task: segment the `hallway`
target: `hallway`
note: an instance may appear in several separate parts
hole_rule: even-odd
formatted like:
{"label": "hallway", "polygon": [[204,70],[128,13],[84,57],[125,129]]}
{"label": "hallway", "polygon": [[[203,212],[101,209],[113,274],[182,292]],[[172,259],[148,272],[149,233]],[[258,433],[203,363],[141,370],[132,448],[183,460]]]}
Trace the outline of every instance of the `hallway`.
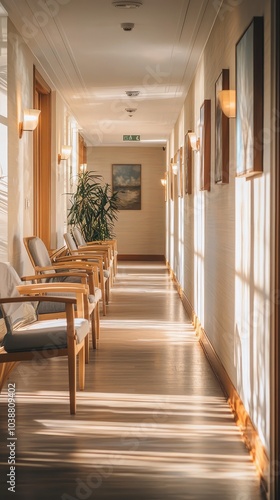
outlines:
{"label": "hallway", "polygon": [[[82,393],[78,392],[77,411],[75,416],[69,416],[66,369],[66,359],[54,358],[46,364],[35,366],[21,364],[11,375],[10,382],[15,382],[17,391],[16,406],[16,493],[13,498],[24,500],[71,500],[75,499],[120,500],[186,500],[190,499],[257,500],[261,498],[257,474],[243,443],[224,396],[199,344],[166,268],[163,263],[139,262],[119,262],[117,279],[113,287],[107,316],[102,318],[99,350],[92,352],[90,362],[86,369],[86,390]],[[0,492],[3,499],[8,498],[6,475],[8,470],[6,441],[7,431],[7,393],[6,388],[1,396],[1,459]]]}

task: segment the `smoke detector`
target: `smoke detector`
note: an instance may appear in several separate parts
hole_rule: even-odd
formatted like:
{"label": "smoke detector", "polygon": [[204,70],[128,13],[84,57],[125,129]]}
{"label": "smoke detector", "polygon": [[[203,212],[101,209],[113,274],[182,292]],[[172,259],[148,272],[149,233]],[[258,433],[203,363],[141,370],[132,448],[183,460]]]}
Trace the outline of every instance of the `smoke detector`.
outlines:
{"label": "smoke detector", "polygon": [[113,1],[112,4],[113,5],[118,8],[130,9],[135,8],[142,6],[142,0],[119,0],[117,1]]}
{"label": "smoke detector", "polygon": [[137,97],[139,95],[140,91],[126,91],[126,95],[129,97]]}
{"label": "smoke detector", "polygon": [[121,26],[124,31],[131,31],[134,27],[134,23],[130,23],[126,22],[125,23],[121,23]]}

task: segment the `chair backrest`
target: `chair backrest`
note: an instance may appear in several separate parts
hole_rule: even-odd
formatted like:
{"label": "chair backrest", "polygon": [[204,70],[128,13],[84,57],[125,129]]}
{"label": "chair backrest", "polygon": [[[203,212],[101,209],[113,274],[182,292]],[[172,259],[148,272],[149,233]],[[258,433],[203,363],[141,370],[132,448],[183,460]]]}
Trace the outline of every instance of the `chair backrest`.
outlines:
{"label": "chair backrest", "polygon": [[29,237],[24,237],[24,244],[32,264],[33,268],[36,269],[36,267],[42,267],[51,266],[52,264],[47,248],[44,243],[39,237],[35,236]]}
{"label": "chair backrest", "polygon": [[74,239],[70,232],[66,232],[68,233],[64,233],[64,239],[68,249],[70,252],[71,253],[78,250],[78,248]]}
{"label": "chair backrest", "polygon": [[81,246],[85,246],[87,243],[83,236],[81,231],[80,230],[77,226],[74,226],[73,230],[72,228],[72,233],[74,237],[76,243],[78,247]]}
{"label": "chair backrest", "polygon": [[[36,305],[31,302],[27,302],[23,303],[9,303],[0,305],[1,311],[6,324],[7,332],[10,333],[18,327],[29,324],[37,320]],[[20,295],[16,287],[23,284],[14,268],[8,263],[0,262],[0,273],[1,277],[0,284],[0,298],[10,298],[20,296]]]}

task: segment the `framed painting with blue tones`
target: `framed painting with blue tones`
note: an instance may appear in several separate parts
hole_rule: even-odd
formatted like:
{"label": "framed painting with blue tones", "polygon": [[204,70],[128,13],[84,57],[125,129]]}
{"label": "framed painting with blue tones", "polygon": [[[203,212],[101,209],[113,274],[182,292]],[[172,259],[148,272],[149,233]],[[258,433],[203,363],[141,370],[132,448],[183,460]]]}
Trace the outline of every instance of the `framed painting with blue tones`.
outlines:
{"label": "framed painting with blue tones", "polygon": [[141,164],[113,164],[112,167],[112,184],[113,192],[118,192],[119,200],[119,210],[141,210]]}

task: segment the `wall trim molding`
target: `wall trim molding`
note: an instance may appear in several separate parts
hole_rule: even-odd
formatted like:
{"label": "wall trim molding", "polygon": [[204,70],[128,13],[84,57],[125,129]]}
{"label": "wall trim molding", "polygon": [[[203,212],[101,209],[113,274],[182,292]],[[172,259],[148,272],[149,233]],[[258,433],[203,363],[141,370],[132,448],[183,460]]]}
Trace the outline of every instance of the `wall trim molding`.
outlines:
{"label": "wall trim molding", "polygon": [[145,255],[127,254],[118,254],[118,260],[123,261],[156,261],[165,262],[165,258],[164,255]]}
{"label": "wall trim molding", "polygon": [[200,322],[190,301],[183,291],[174,274],[171,270],[169,264],[167,263],[171,276],[176,286],[184,307],[192,322],[197,336],[209,363],[223,391],[234,416],[235,421],[241,432],[243,440],[254,462],[260,478],[260,483],[265,495],[267,496],[269,480],[269,461],[268,454],[263,444],[260,439],[258,432],[252,422],[237,391],[206,333]]}

